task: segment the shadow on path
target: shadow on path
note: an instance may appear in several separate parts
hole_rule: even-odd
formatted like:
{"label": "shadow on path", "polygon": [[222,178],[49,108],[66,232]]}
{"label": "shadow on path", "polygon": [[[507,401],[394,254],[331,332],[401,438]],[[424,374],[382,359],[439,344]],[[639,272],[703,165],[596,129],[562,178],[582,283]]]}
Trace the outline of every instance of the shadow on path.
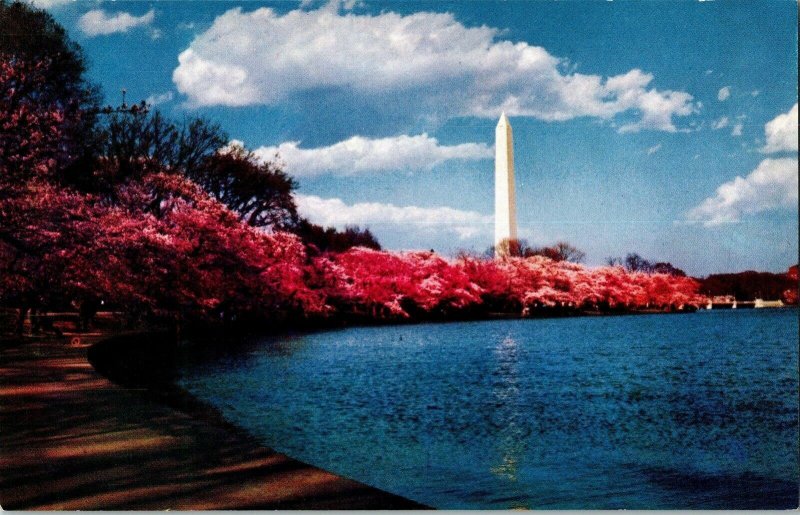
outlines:
{"label": "shadow on path", "polygon": [[89,338],[79,345],[71,345],[62,340],[16,343],[0,347],[0,504],[5,509],[52,510],[113,510],[301,509],[418,509],[424,506],[304,464],[257,444],[243,432],[147,399],[140,388],[118,386],[98,374],[87,360],[87,349],[100,335]]}

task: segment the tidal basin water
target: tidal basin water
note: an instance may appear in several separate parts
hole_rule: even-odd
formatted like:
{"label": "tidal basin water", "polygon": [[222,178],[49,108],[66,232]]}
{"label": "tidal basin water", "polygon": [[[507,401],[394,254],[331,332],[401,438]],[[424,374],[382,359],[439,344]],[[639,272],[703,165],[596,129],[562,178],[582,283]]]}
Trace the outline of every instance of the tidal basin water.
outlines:
{"label": "tidal basin water", "polygon": [[306,462],[437,508],[790,508],[798,506],[798,312],[795,308],[700,312],[693,314],[513,320],[359,328],[266,339],[208,359],[196,359],[183,365],[178,384],[218,408],[227,419],[252,433],[264,444]]}

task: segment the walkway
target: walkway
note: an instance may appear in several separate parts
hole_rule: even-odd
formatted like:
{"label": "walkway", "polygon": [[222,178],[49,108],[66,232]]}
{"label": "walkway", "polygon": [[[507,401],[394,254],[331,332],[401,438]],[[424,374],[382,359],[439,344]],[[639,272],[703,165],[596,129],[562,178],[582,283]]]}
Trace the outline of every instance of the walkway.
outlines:
{"label": "walkway", "polygon": [[247,436],[147,400],[139,392],[119,387],[99,375],[86,360],[86,348],[100,337],[96,335],[77,345],[51,340],[10,345],[0,343],[0,505],[5,509],[50,510],[136,510],[309,509],[415,509],[423,506],[299,462],[257,444]]}

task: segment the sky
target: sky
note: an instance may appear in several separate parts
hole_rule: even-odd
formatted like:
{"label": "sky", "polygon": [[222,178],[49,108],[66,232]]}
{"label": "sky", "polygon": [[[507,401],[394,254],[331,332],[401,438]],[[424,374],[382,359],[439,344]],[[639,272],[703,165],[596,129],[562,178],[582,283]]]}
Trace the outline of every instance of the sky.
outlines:
{"label": "sky", "polygon": [[652,261],[668,261],[695,276],[752,269],[781,272],[798,261],[797,2],[785,0],[743,1],[403,1],[375,2],[366,0],[281,2],[28,0],[50,11],[84,49],[90,65],[88,76],[102,87],[108,103],[119,104],[123,87],[129,102],[144,99],[174,119],[200,116],[219,123],[229,136],[267,160],[279,159],[299,184],[296,199],[301,213],[320,225],[367,225],[388,250],[431,249],[450,256],[464,249],[481,253],[493,243],[493,132],[500,113],[505,110],[514,130],[518,234],[536,247],[564,240],[585,251],[587,265],[603,265],[607,258],[635,252]]}

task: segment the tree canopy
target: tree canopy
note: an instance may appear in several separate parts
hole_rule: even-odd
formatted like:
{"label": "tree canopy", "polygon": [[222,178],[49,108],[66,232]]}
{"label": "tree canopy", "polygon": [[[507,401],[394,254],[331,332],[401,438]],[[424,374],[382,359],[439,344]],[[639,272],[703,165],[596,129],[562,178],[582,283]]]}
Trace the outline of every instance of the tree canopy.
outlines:
{"label": "tree canopy", "polygon": [[305,242],[314,247],[317,252],[342,252],[353,247],[362,247],[381,251],[381,246],[377,239],[368,228],[361,229],[358,225],[346,227],[344,231],[340,231],[332,227],[324,228],[311,222],[301,217],[292,231],[299,235]]}
{"label": "tree canopy", "polygon": [[99,88],[88,81],[85,77],[87,62],[82,50],[78,44],[70,40],[64,28],[57,23],[48,12],[18,1],[0,0],[0,55],[5,62],[20,60],[30,66],[38,66],[41,80],[18,82],[15,100],[19,102],[32,102],[58,108],[68,116],[79,112],[81,116],[71,116],[72,126],[61,128],[62,148],[67,151],[65,156],[70,162],[80,156],[84,139],[88,139],[96,120],[96,113],[101,97]]}
{"label": "tree canopy", "polygon": [[[22,318],[29,308],[60,307],[76,302],[94,306],[101,299],[131,314],[160,320],[209,322],[253,320],[259,323],[334,317],[366,317],[370,320],[471,316],[501,311],[525,314],[534,309],[625,309],[649,307],[672,309],[701,302],[694,279],[611,267],[590,270],[572,262],[583,259],[583,253],[565,242],[540,250],[521,245],[521,256],[496,261],[471,258],[448,260],[431,252],[385,253],[370,230],[347,226],[343,231],[322,228],[298,216],[292,193],[298,185],[277,164],[260,162],[244,148],[226,146],[228,139],[219,126],[201,118],[176,123],[140,104],[101,111],[84,103],[93,89],[81,78],[84,66],[80,53],[48,15],[23,4],[1,3],[0,12],[20,28],[5,34],[0,59],[0,305],[18,308]],[[47,36],[42,42],[10,37],[28,27]],[[51,84],[62,75],[72,81],[73,90]],[[89,143],[77,138],[88,127]]]}
{"label": "tree canopy", "polygon": [[65,29],[56,22],[51,15],[44,10],[35,8],[23,2],[0,0],[0,53],[34,63],[45,61],[50,62],[45,70],[46,78],[44,84],[26,92],[26,96],[35,97],[47,102],[58,101],[66,104],[77,100],[84,108],[94,107],[99,97],[97,88],[89,84],[84,75],[87,67],[86,60],[79,45],[69,39]]}
{"label": "tree canopy", "polygon": [[[582,263],[585,257],[585,253],[567,242],[560,241],[551,246],[535,247],[530,245],[526,239],[508,239],[502,241],[499,245],[502,250],[502,254],[506,256],[517,257],[524,257],[543,256],[555,261],[566,261],[576,263]],[[495,247],[493,246],[486,251],[486,256],[492,256],[495,252]]]}
{"label": "tree canopy", "polygon": [[777,274],[765,272],[748,271],[730,274],[713,274],[700,280],[700,291],[705,294],[711,296],[733,295],[737,300],[752,300],[759,298],[770,300],[784,299],[789,301],[792,297],[796,303],[797,279],[795,267],[795,275],[792,279],[791,270],[783,274]]}
{"label": "tree canopy", "polygon": [[240,146],[232,146],[207,157],[200,166],[187,168],[187,175],[214,197],[225,204],[239,215],[242,220],[250,226],[284,229],[293,227],[299,222],[293,192],[297,186],[296,182],[273,162],[261,162],[250,152]]}
{"label": "tree canopy", "polygon": [[635,253],[628,253],[625,258],[607,258],[607,264],[610,266],[618,266],[623,267],[630,272],[656,273],[682,277],[687,276],[684,271],[668,262],[652,262]]}

